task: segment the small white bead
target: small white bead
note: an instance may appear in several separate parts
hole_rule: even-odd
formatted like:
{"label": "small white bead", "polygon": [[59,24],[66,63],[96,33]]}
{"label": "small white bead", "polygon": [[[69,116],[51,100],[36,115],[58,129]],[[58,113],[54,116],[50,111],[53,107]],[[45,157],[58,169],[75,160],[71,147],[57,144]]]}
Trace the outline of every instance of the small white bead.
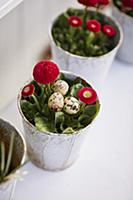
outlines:
{"label": "small white bead", "polygon": [[74,97],[66,97],[64,101],[64,111],[69,114],[74,114],[78,113],[78,112],[80,109],[80,104],[78,100]]}
{"label": "small white bead", "polygon": [[52,110],[57,111],[61,111],[64,105],[64,98],[62,94],[58,92],[54,92],[56,93],[53,93],[50,97],[48,101],[48,107]]}
{"label": "small white bead", "polygon": [[53,84],[53,88],[54,92],[60,92],[63,96],[66,95],[67,91],[68,93],[69,87],[69,86],[67,82],[63,80],[58,80]]}

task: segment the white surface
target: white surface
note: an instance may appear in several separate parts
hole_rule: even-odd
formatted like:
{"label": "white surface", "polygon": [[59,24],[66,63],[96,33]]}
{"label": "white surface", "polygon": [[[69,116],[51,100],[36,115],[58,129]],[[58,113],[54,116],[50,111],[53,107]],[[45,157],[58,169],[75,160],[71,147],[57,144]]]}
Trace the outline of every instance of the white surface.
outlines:
{"label": "white surface", "polygon": [[0,19],[3,17],[7,14],[9,13],[7,12],[9,12],[21,3],[23,0],[0,0]]}
{"label": "white surface", "polygon": [[[132,190],[133,186],[133,155],[133,113],[133,66],[131,66],[115,61],[112,67],[108,78],[100,95],[101,97],[101,102],[102,106],[100,114],[91,130],[91,131],[86,140],[81,152],[79,160],[71,167],[66,170],[59,172],[50,172],[41,170],[30,163],[25,166],[24,169],[28,170],[29,174],[25,178],[23,182],[18,183],[15,193],[15,200],[45,200],[56,200],[54,199],[63,200],[90,200],[133,200],[133,194]],[[0,113],[0,116],[10,121],[21,130],[22,130],[21,120],[16,105],[16,99],[13,103]]]}

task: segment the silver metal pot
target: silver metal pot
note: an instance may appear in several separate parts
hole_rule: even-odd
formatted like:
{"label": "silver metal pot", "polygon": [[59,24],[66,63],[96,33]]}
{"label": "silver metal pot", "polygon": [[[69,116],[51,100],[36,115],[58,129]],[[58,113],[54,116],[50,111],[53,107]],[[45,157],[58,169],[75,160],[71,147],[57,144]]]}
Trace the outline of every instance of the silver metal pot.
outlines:
{"label": "silver metal pot", "polygon": [[123,29],[124,35],[124,40],[122,45],[118,52],[118,58],[123,61],[133,64],[133,17],[130,16],[121,11],[114,5],[112,7],[112,15],[118,20],[121,25]]}
{"label": "silver metal pot", "polygon": [[[18,96],[18,108],[20,112],[22,119],[26,138],[28,153],[29,156],[32,162],[37,166],[43,169],[56,171],[57,170],[62,170],[70,166],[75,162],[79,155],[80,149],[81,146],[85,137],[89,132],[91,125],[89,125],[85,128],[71,134],[61,134],[49,132],[42,132],[38,131],[36,127],[29,122],[25,117],[21,109],[20,103],[21,95],[21,89],[20,92]],[[63,72],[67,78],[68,78],[72,80],[76,78],[78,76],[67,72]]]}
{"label": "silver metal pot", "polygon": [[108,53],[101,56],[92,57],[88,57],[78,56],[68,52],[57,46],[53,38],[52,33],[52,29],[55,22],[58,18],[58,17],[51,23],[49,32],[51,44],[52,53],[53,59],[60,67],[63,70],[72,71],[70,72],[76,73],[88,80],[90,84],[94,85],[93,86],[96,90],[100,90],[107,76],[112,63],[117,52],[122,43],[123,39],[123,33],[120,24],[115,20],[101,13],[104,16],[109,20],[118,28],[119,34],[118,40],[117,44],[114,49],[113,49],[109,52]]}
{"label": "silver metal pot", "polygon": [[[2,119],[0,119],[0,141],[6,142],[4,143],[7,145],[9,145],[10,138],[13,131],[15,134],[15,138],[13,154],[12,170],[14,170],[18,168],[18,166],[23,165],[25,161],[26,155],[26,144],[24,139],[22,135],[9,123]],[[9,174],[6,178],[4,182],[0,183],[0,199],[3,200],[9,200],[13,198],[13,194],[15,189],[15,186],[17,181],[16,177],[16,173],[19,171],[17,170],[13,173]]]}

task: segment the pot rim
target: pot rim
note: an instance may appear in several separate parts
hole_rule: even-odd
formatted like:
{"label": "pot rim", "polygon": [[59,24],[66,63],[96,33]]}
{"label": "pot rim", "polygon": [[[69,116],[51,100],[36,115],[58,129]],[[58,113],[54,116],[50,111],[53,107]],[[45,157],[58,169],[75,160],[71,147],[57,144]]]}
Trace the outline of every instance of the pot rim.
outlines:
{"label": "pot rim", "polygon": [[[1,119],[0,117],[0,121],[1,120],[5,123],[7,124],[15,130],[16,134],[18,134],[20,137],[22,141],[23,145],[23,155],[21,160],[20,165],[23,165],[25,163],[26,159],[27,149],[26,142],[23,135],[18,129],[19,128],[15,128],[17,127],[15,126],[11,123],[2,117]],[[0,182],[0,187],[3,183],[4,184],[10,181],[10,179],[8,179],[6,180],[1,183]],[[17,169],[17,167],[13,169],[14,171],[16,168],[16,171],[14,173],[18,170]],[[7,177],[10,176],[11,173],[7,175]]]}
{"label": "pot rim", "polygon": [[[114,51],[117,49],[119,49],[119,48],[122,44],[124,37],[123,30],[120,24],[115,18],[111,16],[111,17],[105,14],[100,11],[99,12],[99,13],[110,19],[112,20],[110,21],[114,21],[113,22],[117,27],[119,31],[120,35],[120,36],[119,40],[117,44],[112,50],[105,54],[98,56],[89,57],[81,56],[74,54],[71,53],[58,46],[57,45],[54,40],[53,36],[52,35],[52,31],[53,25],[60,15],[59,13],[56,17],[54,17],[49,26],[49,36],[52,43],[53,44],[57,47],[56,48],[65,53],[65,54],[70,56],[73,57],[84,60],[88,60],[101,58],[105,57],[109,55]],[[90,11],[94,12],[96,11],[94,11],[90,9]]]}
{"label": "pot rim", "polygon": [[123,14],[126,18],[131,20],[132,19],[133,21],[133,17],[129,15],[122,11],[115,5],[114,0],[112,2],[112,7],[116,9],[119,13],[121,13],[122,16]]}
{"label": "pot rim", "polygon": [[[23,113],[20,105],[21,93],[22,90],[25,85],[33,80],[34,79],[29,79],[24,85],[24,86],[20,88],[17,99],[17,104],[19,112],[22,118],[28,125],[29,126],[36,131],[36,133],[42,134],[46,134],[52,136],[65,137],[69,137],[74,135],[78,135],[80,134],[90,127],[93,122],[94,124],[95,119],[87,126],[83,128],[78,131],[76,131],[72,133],[67,134],[63,133],[59,134],[61,133],[55,133],[46,131],[44,132],[40,131],[31,123],[29,121],[25,116]],[[65,73],[63,74],[71,75],[77,77],[79,77],[87,83],[89,84],[87,80],[83,78],[82,78],[77,74],[62,70],[59,72]]]}

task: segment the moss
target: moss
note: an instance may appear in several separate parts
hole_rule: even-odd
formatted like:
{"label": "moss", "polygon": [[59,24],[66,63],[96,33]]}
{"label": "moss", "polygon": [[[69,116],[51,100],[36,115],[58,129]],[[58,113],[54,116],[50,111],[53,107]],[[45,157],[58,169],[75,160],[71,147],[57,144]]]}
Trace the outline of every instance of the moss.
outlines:
{"label": "moss", "polygon": [[[105,54],[112,50],[117,44],[119,40],[120,36],[120,34],[118,28],[112,20],[106,16],[100,13],[92,11],[87,11],[86,17],[84,14],[86,10],[82,9],[74,9],[70,8],[65,12],[60,15],[55,22],[52,29],[52,35],[56,44],[56,45],[69,52],[73,54],[85,57],[91,57],[100,56]],[[90,19],[94,19],[98,20],[101,24],[102,26],[106,24],[113,26],[117,31],[116,35],[110,38],[101,31],[97,33],[94,33],[86,29],[86,21]],[[73,15],[75,15],[81,18],[84,22],[82,26],[75,28],[69,25],[68,22],[68,18]]]}

